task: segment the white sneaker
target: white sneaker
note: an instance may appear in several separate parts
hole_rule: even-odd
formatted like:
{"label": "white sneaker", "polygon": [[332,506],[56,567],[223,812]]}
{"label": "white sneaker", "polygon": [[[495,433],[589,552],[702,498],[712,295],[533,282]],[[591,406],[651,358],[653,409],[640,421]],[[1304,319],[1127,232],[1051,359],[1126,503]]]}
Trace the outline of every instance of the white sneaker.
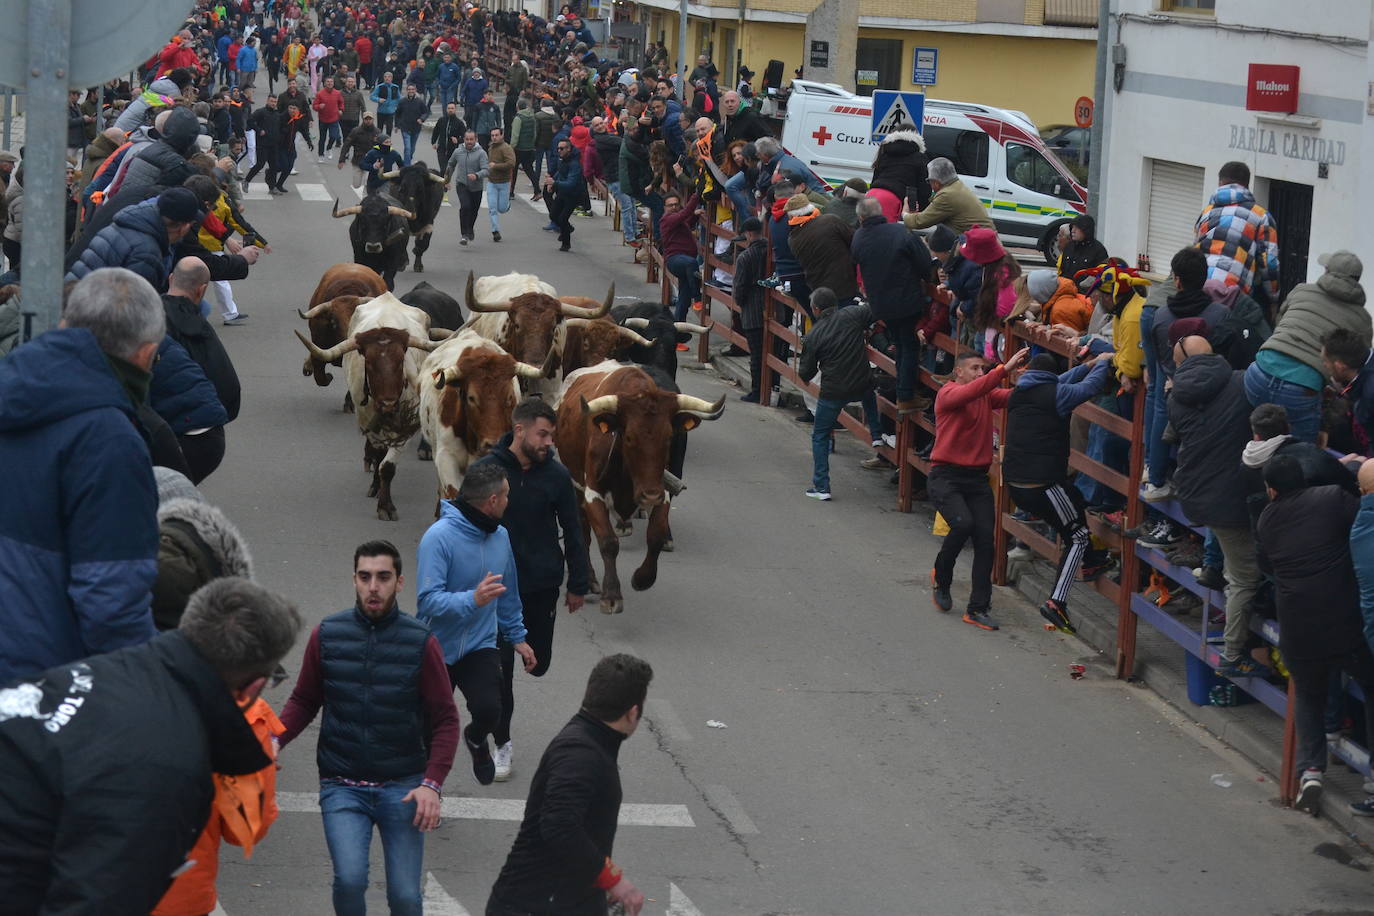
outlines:
{"label": "white sneaker", "polygon": [[1027,546],[1018,544],[1019,545],[1009,550],[1007,556],[1009,560],[1015,560],[1024,561],[1033,559],[1035,555],[1033,551]]}
{"label": "white sneaker", "polygon": [[1142,489],[1140,493],[1140,498],[1146,501],[1160,501],[1172,498],[1175,492],[1172,481],[1167,481],[1162,485],[1157,487],[1147,483]]}
{"label": "white sneaker", "polygon": [[1369,778],[1364,781],[1362,788],[1368,794],[1374,795],[1374,778]]}
{"label": "white sneaker", "polygon": [[883,443],[889,447],[894,448],[896,447],[897,441],[895,434],[883,434],[882,439]]}
{"label": "white sneaker", "polygon": [[1299,792],[1294,802],[1294,808],[1317,816],[1320,808],[1320,802],[1323,791],[1323,775],[1321,771],[1313,770],[1305,770],[1301,776]]}
{"label": "white sneaker", "polygon": [[499,782],[507,781],[510,777],[512,768],[512,745],[509,741],[495,748],[493,756],[495,767],[494,781]]}

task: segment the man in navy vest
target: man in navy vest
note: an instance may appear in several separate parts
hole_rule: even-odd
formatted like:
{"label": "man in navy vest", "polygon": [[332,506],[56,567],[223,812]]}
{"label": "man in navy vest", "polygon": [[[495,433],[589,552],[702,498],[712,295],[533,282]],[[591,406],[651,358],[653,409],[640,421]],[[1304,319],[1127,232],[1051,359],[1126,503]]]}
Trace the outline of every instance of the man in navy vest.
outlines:
{"label": "man in navy vest", "polygon": [[395,599],[403,583],[401,555],[390,542],[378,540],[359,545],[354,556],[355,607],[327,617],[310,635],[297,684],[280,717],[286,729],[279,739],[283,749],[324,709],[317,750],[324,832],[334,868],[333,906],[339,916],[363,916],[368,882],[369,849],[374,824],[381,834],[388,882],[387,895],[392,916],[419,916],[422,912],[423,834],[439,825],[441,787],[451,767],[458,742],[459,720],[441,647],[424,623],[401,611]]}

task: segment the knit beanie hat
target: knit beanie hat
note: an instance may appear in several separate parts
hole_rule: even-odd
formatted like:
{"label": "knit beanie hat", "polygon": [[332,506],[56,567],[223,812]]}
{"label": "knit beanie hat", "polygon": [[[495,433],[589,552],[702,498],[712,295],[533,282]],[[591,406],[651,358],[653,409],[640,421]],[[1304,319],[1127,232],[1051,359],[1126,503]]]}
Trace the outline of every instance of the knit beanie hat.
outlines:
{"label": "knit beanie hat", "polygon": [[939,224],[932,231],[927,240],[929,250],[936,253],[951,252],[958,242],[958,235],[943,224]]}
{"label": "knit beanie hat", "polygon": [[792,196],[786,202],[785,209],[789,216],[807,215],[815,210],[814,206],[808,197],[804,194],[799,193]]}
{"label": "knit beanie hat", "polygon": [[1030,272],[1027,279],[1027,289],[1031,296],[1037,301],[1044,304],[1054,295],[1058,287],[1058,277],[1055,272],[1047,269],[1039,269]]}

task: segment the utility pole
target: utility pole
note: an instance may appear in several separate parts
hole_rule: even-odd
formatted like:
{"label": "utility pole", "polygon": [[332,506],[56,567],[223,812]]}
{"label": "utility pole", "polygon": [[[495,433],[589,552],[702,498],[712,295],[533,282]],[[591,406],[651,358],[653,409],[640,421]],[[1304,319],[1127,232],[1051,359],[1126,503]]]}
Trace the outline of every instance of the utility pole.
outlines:
{"label": "utility pole", "polygon": [[685,106],[688,96],[687,76],[689,72],[687,43],[688,39],[688,0],[680,0],[678,54],[678,74],[680,78],[680,97]]}
{"label": "utility pole", "polygon": [[1098,33],[1097,37],[1093,121],[1090,129],[1088,187],[1089,192],[1088,211],[1095,219],[1099,227],[1103,226],[1102,174],[1103,161],[1105,157],[1105,124],[1108,106],[1108,71],[1110,47],[1111,0],[1098,0]]}

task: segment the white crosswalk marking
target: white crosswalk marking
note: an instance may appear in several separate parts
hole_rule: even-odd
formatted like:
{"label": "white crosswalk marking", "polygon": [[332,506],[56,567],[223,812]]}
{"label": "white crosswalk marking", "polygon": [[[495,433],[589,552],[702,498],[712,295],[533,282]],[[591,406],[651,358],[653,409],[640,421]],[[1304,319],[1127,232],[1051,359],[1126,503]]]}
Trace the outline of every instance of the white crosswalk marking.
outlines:
{"label": "white crosswalk marking", "polygon": [[[356,196],[360,199],[367,195],[366,194],[365,187],[353,187],[352,189]],[[440,206],[448,207],[452,206],[449,199],[449,195],[447,192]],[[485,209],[485,198],[480,206]]]}
{"label": "white crosswalk marking", "polygon": [[424,911],[431,916],[471,916],[470,911],[463,906],[460,902],[446,891],[433,874],[429,872],[426,879],[423,898]]}
{"label": "white crosswalk marking", "polygon": [[295,188],[302,199],[309,201],[317,201],[332,202],[333,197],[325,186],[326,185],[315,183],[296,183]]}
{"label": "white crosswalk marking", "polygon": [[669,906],[666,912],[666,916],[704,916],[701,910],[695,906],[676,884],[670,883],[670,893]]}
{"label": "white crosswalk marking", "polygon": [[243,193],[244,198],[248,200],[270,200],[272,196],[265,184],[260,183],[258,184],[250,185]]}
{"label": "white crosswalk marking", "polygon": [[[523,819],[525,803],[524,799],[478,798],[449,797],[442,801],[441,815],[448,818],[511,821],[517,822]],[[695,823],[685,804],[622,804],[618,824],[625,826],[693,827]],[[319,812],[317,793],[279,791],[276,795],[279,809],[284,812],[306,813]]]}

